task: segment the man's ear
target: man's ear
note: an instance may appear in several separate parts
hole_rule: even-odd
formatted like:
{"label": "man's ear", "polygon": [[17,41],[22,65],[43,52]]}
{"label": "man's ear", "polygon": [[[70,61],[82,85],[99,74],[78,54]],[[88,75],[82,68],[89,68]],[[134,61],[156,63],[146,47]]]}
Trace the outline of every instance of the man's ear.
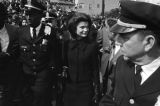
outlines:
{"label": "man's ear", "polygon": [[144,38],[143,42],[145,47],[145,51],[148,51],[152,49],[156,41],[154,36],[153,35],[149,35],[145,37]]}

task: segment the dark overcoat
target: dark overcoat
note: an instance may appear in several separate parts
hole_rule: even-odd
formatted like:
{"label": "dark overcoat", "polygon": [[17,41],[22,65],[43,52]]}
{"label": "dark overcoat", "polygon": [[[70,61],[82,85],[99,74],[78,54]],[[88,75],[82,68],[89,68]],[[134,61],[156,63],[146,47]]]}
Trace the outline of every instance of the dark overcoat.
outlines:
{"label": "dark overcoat", "polygon": [[85,39],[77,40],[73,40],[69,41],[68,46],[68,53],[67,51],[68,57],[68,68],[69,66],[68,73],[68,77],[66,85],[66,87],[64,95],[64,106],[91,106],[93,95],[94,88],[93,86],[93,82],[96,86],[97,85],[99,84],[99,80],[98,61],[98,46],[96,42],[95,41],[91,42],[84,38]]}

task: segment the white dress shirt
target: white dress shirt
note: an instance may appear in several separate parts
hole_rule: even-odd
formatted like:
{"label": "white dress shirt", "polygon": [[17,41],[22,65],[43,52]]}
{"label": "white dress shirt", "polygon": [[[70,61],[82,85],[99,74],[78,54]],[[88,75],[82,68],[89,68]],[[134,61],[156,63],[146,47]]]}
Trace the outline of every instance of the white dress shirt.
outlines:
{"label": "white dress shirt", "polygon": [[[140,72],[142,78],[141,82],[141,86],[155,71],[160,67],[160,57],[158,57],[158,58],[151,62],[150,64],[144,65],[140,68],[142,68],[141,74]],[[135,66],[136,68],[136,65]]]}
{"label": "white dress shirt", "polygon": [[[36,28],[36,36],[38,36],[41,26],[41,24],[37,27]],[[30,27],[31,38],[32,37],[33,39],[33,27]]]}

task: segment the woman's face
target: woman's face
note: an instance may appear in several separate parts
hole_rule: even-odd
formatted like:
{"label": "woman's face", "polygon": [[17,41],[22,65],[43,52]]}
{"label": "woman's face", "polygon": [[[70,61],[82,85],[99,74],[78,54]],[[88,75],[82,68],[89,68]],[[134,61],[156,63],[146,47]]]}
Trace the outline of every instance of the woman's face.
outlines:
{"label": "woman's face", "polygon": [[22,26],[23,26],[27,25],[27,20],[22,20]]}
{"label": "woman's face", "polygon": [[81,37],[82,38],[87,36],[89,31],[89,23],[84,21],[80,21],[82,22],[79,22],[76,29],[76,34],[79,36],[77,37]]}

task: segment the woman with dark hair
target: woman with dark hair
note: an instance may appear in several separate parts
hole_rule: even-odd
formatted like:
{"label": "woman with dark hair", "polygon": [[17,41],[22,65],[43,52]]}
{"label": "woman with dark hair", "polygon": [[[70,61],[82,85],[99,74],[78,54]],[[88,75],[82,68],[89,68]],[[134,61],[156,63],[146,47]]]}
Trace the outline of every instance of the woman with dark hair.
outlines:
{"label": "woman with dark hair", "polygon": [[91,20],[89,16],[83,13],[76,13],[69,19],[68,24],[68,29],[70,33],[70,39],[67,44],[67,54],[66,56],[68,61],[68,72],[65,89],[64,96],[64,106],[92,106],[93,101],[97,102],[98,101],[99,89],[99,79],[98,60],[98,47],[97,43],[88,36],[90,32],[91,24]]}
{"label": "woman with dark hair", "polygon": [[20,22],[19,24],[20,28],[22,26],[27,26],[28,24],[28,22],[26,18],[24,17],[23,17]]}

